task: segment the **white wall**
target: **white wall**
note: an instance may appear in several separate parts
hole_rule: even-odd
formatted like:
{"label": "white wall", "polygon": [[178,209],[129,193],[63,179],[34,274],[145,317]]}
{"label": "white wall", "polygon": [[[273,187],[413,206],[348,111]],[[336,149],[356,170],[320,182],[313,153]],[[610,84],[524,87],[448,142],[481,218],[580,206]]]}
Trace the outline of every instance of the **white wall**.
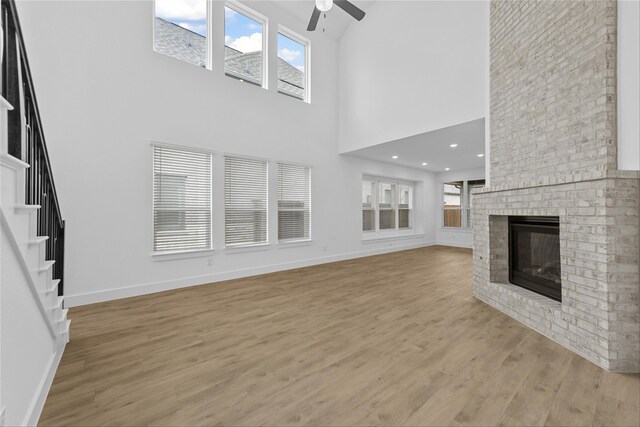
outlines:
{"label": "white wall", "polygon": [[369,8],[365,19],[349,26],[339,43],[340,91],[340,152],[346,152],[485,117],[485,57],[488,27],[486,2],[478,1],[377,1]]}
{"label": "white wall", "polygon": [[441,245],[463,247],[471,248],[473,244],[472,232],[471,229],[463,229],[443,228],[443,221],[442,207],[443,203],[443,184],[447,182],[469,180],[485,179],[485,168],[473,169],[469,170],[444,172],[437,175],[436,180],[436,185],[433,216],[434,216],[437,229],[436,234],[437,244]]}
{"label": "white wall", "polygon": [[[416,218],[432,212],[434,175],[427,172],[339,156],[337,137],[337,43],[320,32],[308,34],[303,23],[269,2],[251,5],[270,19],[271,29],[280,23],[312,39],[312,101],[311,105],[224,76],[219,63],[210,72],[152,51],[152,5],[149,1],[31,2],[18,4],[63,214],[67,222],[65,271],[67,305],[75,305],[230,278],[435,242],[435,229],[430,221],[416,238],[370,243],[361,242],[360,175],[368,173],[422,182],[423,194],[417,194]],[[312,164],[312,244],[304,246],[270,246],[266,250],[248,251],[223,250],[222,243],[224,225],[221,153],[240,154]],[[152,237],[152,181],[150,140],[208,148],[216,151],[214,178],[214,238],[217,249],[211,257],[158,261],[150,257]],[[271,214],[270,241],[275,241],[277,219]],[[214,30],[215,43],[222,43],[223,32]]]}
{"label": "white wall", "polygon": [[636,0],[618,0],[618,53],[617,57],[618,71],[618,168],[622,170],[640,170],[640,51],[640,2]]}

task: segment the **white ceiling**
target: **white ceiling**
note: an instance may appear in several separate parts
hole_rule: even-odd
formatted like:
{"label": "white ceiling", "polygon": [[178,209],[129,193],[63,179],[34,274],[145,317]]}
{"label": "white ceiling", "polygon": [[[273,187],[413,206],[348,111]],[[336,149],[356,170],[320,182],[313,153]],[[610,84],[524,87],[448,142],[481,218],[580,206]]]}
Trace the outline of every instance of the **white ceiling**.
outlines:
{"label": "white ceiling", "polygon": [[[337,40],[341,38],[348,26],[353,22],[358,22],[341,9],[334,5],[326,14],[326,19],[322,14],[315,32],[322,32],[323,26],[327,35]],[[315,5],[315,0],[277,0],[278,5],[299,19],[308,24],[310,18]],[[353,0],[350,2],[366,12],[374,1],[372,0]]]}
{"label": "white ceiling", "polygon": [[[421,169],[437,173],[444,172],[447,167],[452,171],[457,171],[480,168],[484,168],[484,157],[478,157],[478,154],[484,154],[485,147],[484,118],[468,122],[381,144],[350,152],[345,154],[367,159]],[[457,148],[451,148],[449,144],[458,144]],[[421,162],[427,162],[427,166],[422,166]],[[397,160],[391,157],[398,155]]]}

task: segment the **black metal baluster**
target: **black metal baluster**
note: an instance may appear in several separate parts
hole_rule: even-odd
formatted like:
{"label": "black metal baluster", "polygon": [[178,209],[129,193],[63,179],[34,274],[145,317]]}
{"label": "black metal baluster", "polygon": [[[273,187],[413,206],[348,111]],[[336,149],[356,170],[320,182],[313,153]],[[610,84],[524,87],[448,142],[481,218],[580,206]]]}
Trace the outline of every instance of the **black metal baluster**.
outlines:
{"label": "black metal baluster", "polygon": [[[1,16],[4,33],[4,42],[2,60],[2,80],[1,85],[2,95],[15,108],[8,115],[9,154],[26,162],[30,165],[25,174],[25,204],[41,206],[37,214],[37,235],[49,237],[45,247],[46,259],[55,261],[52,273],[54,279],[60,279],[57,295],[63,295],[65,227],[65,223],[62,218],[43,132],[28,61],[16,8],[15,0],[1,0]],[[20,101],[20,75],[22,79],[23,105]],[[22,146],[21,135],[24,135],[25,147]],[[23,126],[23,116],[25,121]]]}

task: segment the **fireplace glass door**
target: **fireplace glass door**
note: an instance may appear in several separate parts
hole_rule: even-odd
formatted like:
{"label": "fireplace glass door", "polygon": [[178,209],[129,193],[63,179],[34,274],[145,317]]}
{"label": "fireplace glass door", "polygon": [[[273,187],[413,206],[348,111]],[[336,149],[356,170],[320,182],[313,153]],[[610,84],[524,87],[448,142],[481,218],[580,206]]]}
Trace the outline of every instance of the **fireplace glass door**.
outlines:
{"label": "fireplace glass door", "polygon": [[509,274],[510,282],[561,302],[560,250],[559,237],[559,223],[557,217],[510,217],[509,224],[510,265]]}

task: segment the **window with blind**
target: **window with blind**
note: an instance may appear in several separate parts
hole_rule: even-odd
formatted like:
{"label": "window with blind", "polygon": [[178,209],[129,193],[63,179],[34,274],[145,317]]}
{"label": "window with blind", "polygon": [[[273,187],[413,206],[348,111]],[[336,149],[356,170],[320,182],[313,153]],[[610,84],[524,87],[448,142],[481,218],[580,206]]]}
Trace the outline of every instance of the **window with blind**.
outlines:
{"label": "window with blind", "polygon": [[380,231],[384,233],[402,230],[407,230],[413,228],[413,196],[414,184],[405,182],[395,182],[391,180],[364,177],[362,181],[362,231],[374,235]]}
{"label": "window with blind", "polygon": [[159,253],[165,253],[212,249],[212,154],[208,153],[155,145],[153,149],[153,212],[154,216],[153,229],[153,251]]}
{"label": "window with blind", "polygon": [[225,243],[227,247],[261,244],[268,242],[267,211],[268,203],[267,198],[268,192],[267,187],[268,165],[267,161],[236,157],[225,156]]}
{"label": "window with blind", "polygon": [[362,227],[363,231],[376,231],[375,199],[374,198],[375,194],[376,182],[369,180],[362,180]]}
{"label": "window with blind", "polygon": [[310,239],[310,206],[311,202],[310,177],[310,167],[280,163],[278,163],[277,199],[278,205],[278,242],[307,240]]}
{"label": "window with blind", "polygon": [[379,229],[392,229],[396,228],[396,184],[381,182],[378,184],[379,190],[379,198],[378,202],[379,216]]}
{"label": "window with blind", "polygon": [[398,184],[398,228],[405,229],[412,227],[412,196],[413,198],[412,190],[412,186],[404,184]]}

